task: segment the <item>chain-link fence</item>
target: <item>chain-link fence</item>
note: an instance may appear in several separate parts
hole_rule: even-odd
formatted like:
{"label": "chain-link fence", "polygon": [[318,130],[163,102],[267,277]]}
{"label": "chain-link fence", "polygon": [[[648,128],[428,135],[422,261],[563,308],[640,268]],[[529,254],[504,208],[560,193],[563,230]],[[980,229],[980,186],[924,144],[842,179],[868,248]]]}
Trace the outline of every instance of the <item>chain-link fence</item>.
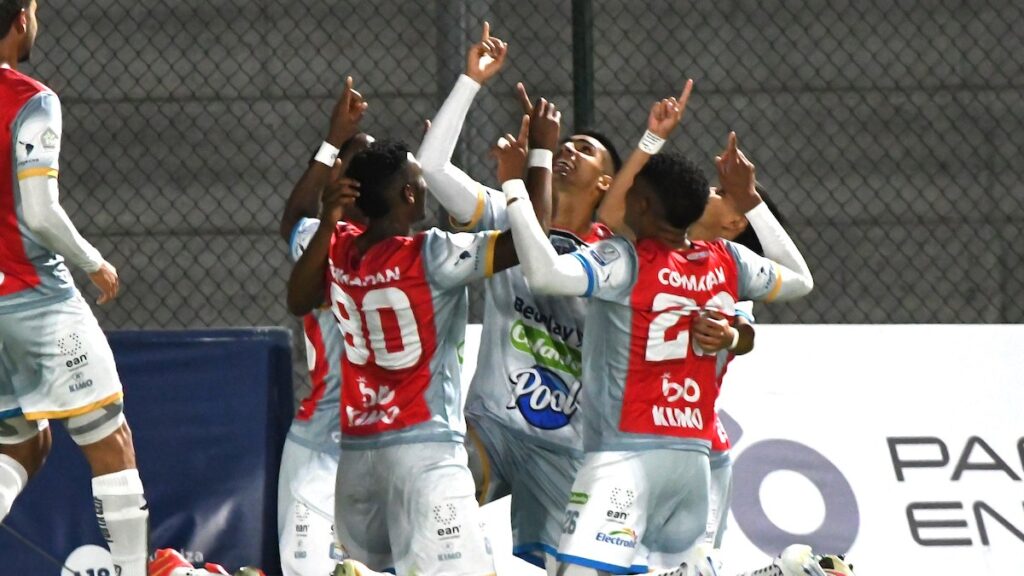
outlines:
{"label": "chain-link fence", "polygon": [[[76,224],[121,271],[126,289],[120,300],[100,312],[107,329],[294,324],[285,311],[286,248],[276,231],[285,198],[326,131],[329,112],[346,74],[352,74],[371,105],[364,127],[369,133],[419,142],[423,120],[433,115],[464,66],[466,50],[486,18],[511,47],[509,65],[479,95],[468,120],[455,160],[477,179],[494,184],[494,168],[486,153],[496,136],[517,126],[516,81],[561,105],[569,131],[574,115],[588,116],[627,153],[641,134],[648,104],[656,98],[676,93],[686,76],[696,78],[696,92],[673,146],[704,161],[707,171],[728,130],[736,130],[815,272],[816,292],[794,305],[765,307],[759,317],[771,321],[826,322],[1017,322],[1024,319],[1018,294],[1024,289],[1024,248],[1015,240],[1024,225],[1024,169],[1018,159],[1024,140],[1024,36],[1018,33],[1024,11],[1014,0],[673,2],[649,0],[531,1],[439,0],[435,1],[67,0],[40,4],[40,37],[27,72],[53,86],[64,102],[63,201]],[[573,73],[575,57],[592,55],[593,77]],[[581,90],[592,90],[593,110],[573,110]],[[433,204],[429,223],[444,221]]]}

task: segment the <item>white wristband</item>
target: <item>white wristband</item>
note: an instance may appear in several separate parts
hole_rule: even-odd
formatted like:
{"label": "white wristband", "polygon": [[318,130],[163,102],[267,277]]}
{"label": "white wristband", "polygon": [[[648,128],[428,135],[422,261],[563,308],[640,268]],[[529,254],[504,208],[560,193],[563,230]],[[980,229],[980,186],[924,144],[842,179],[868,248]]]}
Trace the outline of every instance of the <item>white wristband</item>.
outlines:
{"label": "white wristband", "polygon": [[543,149],[530,149],[528,153],[527,162],[528,168],[544,168],[551,172],[553,161],[553,153],[551,150]]}
{"label": "white wristband", "polygon": [[333,167],[340,152],[339,148],[335,147],[324,140],[314,158],[317,161],[329,167]]}
{"label": "white wristband", "polygon": [[733,334],[733,337],[731,343],[727,349],[731,351],[735,350],[739,343],[740,335],[740,331],[733,327],[729,327]]}
{"label": "white wristband", "polygon": [[506,204],[508,205],[512,204],[513,200],[529,200],[529,198],[525,184],[522,179],[513,179],[502,183],[502,189],[506,196]]}
{"label": "white wristband", "polygon": [[649,130],[647,130],[642,137],[637,147],[643,152],[650,155],[655,155],[661,150],[666,140],[658,136]]}

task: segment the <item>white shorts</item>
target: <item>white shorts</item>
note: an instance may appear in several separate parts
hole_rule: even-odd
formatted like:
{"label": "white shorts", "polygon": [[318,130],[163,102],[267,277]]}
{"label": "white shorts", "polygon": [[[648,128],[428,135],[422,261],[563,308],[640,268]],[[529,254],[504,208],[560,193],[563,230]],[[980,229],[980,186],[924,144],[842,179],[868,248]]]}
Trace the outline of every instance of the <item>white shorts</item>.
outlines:
{"label": "white shorts", "polygon": [[511,517],[513,548],[514,555],[543,569],[545,562],[545,554],[556,555],[562,528],[562,522],[571,487],[582,462],[581,458],[556,452],[510,433],[501,425],[485,420],[471,420],[467,436],[467,446],[470,456],[470,468],[476,474],[479,469],[478,500],[482,506],[511,494]]}
{"label": "white shorts", "polygon": [[120,400],[124,396],[110,347],[91,310],[79,293],[70,299],[62,302],[24,311],[0,314],[0,404],[0,420],[23,414],[27,420],[62,419],[87,413]]}
{"label": "white shorts", "polygon": [[336,494],[336,529],[338,542],[350,556],[379,571],[394,568],[399,575],[464,576],[481,576],[495,573],[490,547],[485,537],[464,446],[453,443],[416,443],[371,450],[343,450],[340,458]]}
{"label": "white shorts", "polygon": [[724,532],[727,527],[727,522],[732,496],[732,464],[729,460],[711,470],[710,481],[709,507],[708,520],[705,537],[705,542],[715,549],[720,549]]}
{"label": "white shorts", "polygon": [[280,470],[278,496],[278,529],[281,563],[284,576],[328,575],[333,571],[336,563],[331,554],[335,539],[333,523],[336,475],[338,464],[338,456],[310,449],[289,439],[285,441]]}
{"label": "white shorts", "polygon": [[637,452],[595,452],[586,455],[569,497],[557,559],[562,563],[576,564],[615,574],[633,574],[656,570],[677,568],[686,557],[688,550],[704,535],[708,514],[709,468],[708,456],[702,453],[676,450],[650,450]]}

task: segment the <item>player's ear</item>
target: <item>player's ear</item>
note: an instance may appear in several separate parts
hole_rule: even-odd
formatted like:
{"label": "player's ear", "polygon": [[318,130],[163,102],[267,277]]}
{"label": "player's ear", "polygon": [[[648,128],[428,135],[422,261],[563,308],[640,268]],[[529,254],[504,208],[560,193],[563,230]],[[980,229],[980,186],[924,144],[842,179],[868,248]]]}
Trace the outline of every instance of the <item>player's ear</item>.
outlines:
{"label": "player's ear", "polygon": [[28,12],[26,9],[22,9],[14,21],[13,25],[16,29],[17,33],[22,34],[26,33],[28,28]]}
{"label": "player's ear", "polygon": [[605,174],[598,178],[597,187],[599,191],[603,194],[607,192],[610,188],[613,179],[612,175]]}
{"label": "player's ear", "polygon": [[415,192],[415,187],[411,184],[406,183],[402,190],[402,195],[403,201],[410,205],[414,205],[416,203]]}
{"label": "player's ear", "polygon": [[749,224],[747,218],[741,214],[733,214],[726,218],[723,224],[724,237],[729,238],[735,238],[745,231]]}

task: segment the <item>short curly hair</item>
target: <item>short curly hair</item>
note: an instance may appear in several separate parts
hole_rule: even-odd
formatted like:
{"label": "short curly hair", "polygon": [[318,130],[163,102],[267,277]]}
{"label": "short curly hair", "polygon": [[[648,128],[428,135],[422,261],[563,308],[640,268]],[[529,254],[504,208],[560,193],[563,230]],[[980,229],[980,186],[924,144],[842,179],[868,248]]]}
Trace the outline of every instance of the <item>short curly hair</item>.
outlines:
{"label": "short curly hair", "polygon": [[649,185],[660,201],[664,210],[664,218],[667,223],[675,228],[686,229],[702,216],[710,195],[709,182],[702,170],[682,155],[676,153],[668,152],[653,155],[638,174],[637,179],[642,180]]}
{"label": "short curly hair", "polygon": [[409,148],[402,142],[382,140],[373,143],[352,158],[346,172],[346,176],[359,182],[359,196],[355,203],[368,218],[381,218],[390,212],[390,204],[386,194],[396,178],[408,163]]}

